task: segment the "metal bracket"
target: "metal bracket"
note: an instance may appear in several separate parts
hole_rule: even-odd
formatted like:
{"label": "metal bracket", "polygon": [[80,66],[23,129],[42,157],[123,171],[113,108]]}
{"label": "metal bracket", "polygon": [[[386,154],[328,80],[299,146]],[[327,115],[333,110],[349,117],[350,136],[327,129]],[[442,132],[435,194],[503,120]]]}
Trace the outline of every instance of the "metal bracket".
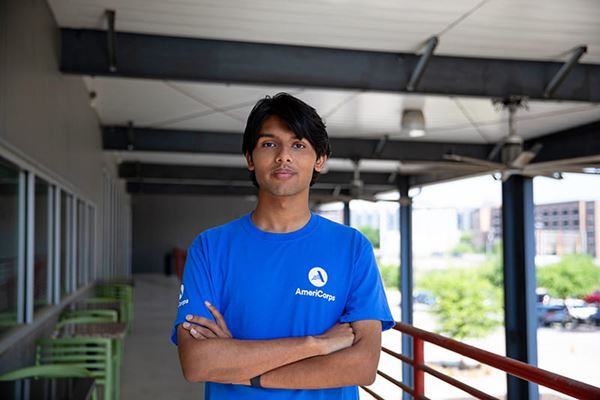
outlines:
{"label": "metal bracket", "polygon": [[107,18],[107,23],[108,27],[107,32],[107,47],[108,63],[110,72],[117,72],[116,53],[116,41],[115,22],[116,12],[113,10],[105,10],[105,14]]}
{"label": "metal bracket", "polygon": [[425,50],[418,62],[413,72],[409,82],[407,86],[407,91],[412,92],[416,90],[420,80],[427,66],[434,51],[437,46],[439,41],[437,36],[432,36],[427,42]]}
{"label": "metal bracket", "polygon": [[576,48],[570,59],[561,67],[546,87],[544,91],[544,98],[550,98],[555,91],[563,81],[571,70],[579,60],[587,51],[587,46],[581,46]]}
{"label": "metal bracket", "polygon": [[384,135],[378,142],[373,152],[373,156],[374,158],[378,158],[380,157],[389,138],[389,135]]}
{"label": "metal bracket", "polygon": [[127,130],[127,150],[129,151],[133,151],[134,149],[135,134],[134,130],[133,123],[132,121],[128,121]]}

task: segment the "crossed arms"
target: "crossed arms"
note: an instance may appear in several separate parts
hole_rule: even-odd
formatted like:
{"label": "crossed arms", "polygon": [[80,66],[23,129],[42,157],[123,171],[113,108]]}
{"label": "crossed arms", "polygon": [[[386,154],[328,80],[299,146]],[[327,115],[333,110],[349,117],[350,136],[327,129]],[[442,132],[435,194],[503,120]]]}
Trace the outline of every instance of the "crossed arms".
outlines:
{"label": "crossed arms", "polygon": [[356,385],[370,385],[375,379],[381,344],[381,322],[377,320],[365,320],[342,324],[336,324],[323,334],[316,336],[295,337],[267,340],[240,340],[233,338],[222,316],[214,306],[207,304],[208,308],[215,317],[215,321],[200,317],[194,316],[186,322],[177,326],[177,334],[179,357],[184,376],[190,382],[206,381],[249,385],[251,378],[261,375],[261,386],[268,388],[297,389],[308,389],[329,388]]}

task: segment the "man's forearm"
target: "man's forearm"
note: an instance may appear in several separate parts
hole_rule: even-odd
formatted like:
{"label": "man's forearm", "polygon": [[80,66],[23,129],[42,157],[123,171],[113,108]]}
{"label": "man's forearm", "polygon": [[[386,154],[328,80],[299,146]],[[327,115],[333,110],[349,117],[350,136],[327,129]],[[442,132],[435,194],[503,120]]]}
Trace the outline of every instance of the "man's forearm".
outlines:
{"label": "man's forearm", "polygon": [[356,345],[331,354],[303,360],[279,367],[262,375],[261,380],[261,386],[268,388],[293,389],[308,389],[331,388],[356,385],[370,385],[375,379],[377,366],[379,359],[379,353],[373,354],[356,342]]}
{"label": "man's forearm", "polygon": [[242,340],[217,338],[208,340],[195,340],[185,332],[179,333],[178,340],[180,340],[179,353],[185,377],[189,381],[208,381],[224,383],[241,383],[263,373],[294,362],[319,355],[323,353],[318,339],[310,336],[267,340]]}
{"label": "man's forearm", "polygon": [[375,380],[381,349],[381,322],[375,320],[353,321],[352,326],[356,335],[356,340],[351,347],[326,355],[303,360],[277,368],[262,375],[261,384],[268,388],[295,389],[308,389],[331,388],[358,385],[370,385]]}

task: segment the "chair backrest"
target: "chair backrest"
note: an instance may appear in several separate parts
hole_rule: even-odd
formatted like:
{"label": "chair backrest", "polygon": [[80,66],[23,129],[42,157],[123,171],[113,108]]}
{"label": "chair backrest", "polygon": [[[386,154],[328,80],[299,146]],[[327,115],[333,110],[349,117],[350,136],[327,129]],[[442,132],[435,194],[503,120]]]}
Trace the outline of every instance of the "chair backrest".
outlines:
{"label": "chair backrest", "polygon": [[66,318],[61,320],[56,324],[56,329],[61,329],[64,325],[69,324],[95,323],[102,323],[113,322],[113,318],[109,316],[83,316],[79,317]]}
{"label": "chair backrest", "polygon": [[118,311],[111,309],[86,309],[82,310],[77,310],[67,311],[62,314],[60,319],[61,321],[66,319],[82,317],[97,317],[110,319],[111,322],[118,322]]}
{"label": "chair backrest", "polygon": [[111,361],[111,350],[110,339],[103,338],[85,337],[76,337],[72,338],[58,338],[42,339],[38,340],[36,348],[36,365],[59,364],[63,364],[86,369],[91,372],[92,376],[96,378],[105,378],[107,373],[108,366]]}
{"label": "chair backrest", "polygon": [[4,374],[0,375],[0,381],[6,381],[22,379],[35,377],[52,378],[86,377],[92,377],[91,372],[82,367],[65,364],[50,364],[46,365],[38,365],[26,367],[8,372]]}

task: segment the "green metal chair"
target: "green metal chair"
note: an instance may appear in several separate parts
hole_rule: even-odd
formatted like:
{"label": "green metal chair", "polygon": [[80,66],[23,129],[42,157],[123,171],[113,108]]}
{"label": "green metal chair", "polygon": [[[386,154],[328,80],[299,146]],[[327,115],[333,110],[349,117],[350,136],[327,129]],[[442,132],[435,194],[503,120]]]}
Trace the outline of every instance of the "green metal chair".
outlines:
{"label": "green metal chair", "polygon": [[110,309],[89,309],[85,310],[78,310],[66,311],[61,314],[60,320],[83,317],[101,318],[105,318],[111,322],[118,322],[118,311]]}
{"label": "green metal chair", "polygon": [[[57,364],[49,364],[47,365],[38,365],[26,367],[8,372],[4,374],[0,375],[0,381],[10,381],[22,379],[33,378],[93,378],[91,372],[84,368],[69,365]],[[97,390],[95,386],[92,395],[92,400],[97,400]]]}
{"label": "green metal chair", "polygon": [[96,294],[101,297],[109,297],[118,299],[124,303],[124,318],[120,321],[128,323],[128,332],[131,332],[131,326],[133,319],[133,287],[130,285],[122,283],[99,284],[96,288]]}
{"label": "green metal chair", "polygon": [[80,316],[78,317],[64,318],[58,322],[55,326],[57,330],[68,324],[80,324],[95,323],[99,323],[116,322],[113,316]]}
{"label": "green metal chair", "polygon": [[91,304],[116,303],[120,303],[119,310],[119,322],[123,322],[127,324],[129,329],[130,319],[129,321],[129,316],[131,312],[129,310],[128,300],[123,297],[118,297],[110,296],[112,297],[105,296],[100,297],[95,297],[83,299],[81,302]]}
{"label": "green metal chair", "polygon": [[109,400],[118,399],[119,393],[119,388],[115,385],[119,359],[113,355],[113,345],[112,340],[106,338],[86,337],[76,337],[72,338],[54,338],[38,340],[36,348],[36,365],[41,366],[50,364],[54,365],[58,364],[85,369],[90,373],[91,377],[95,378],[97,384],[103,387],[104,396],[104,400]]}

